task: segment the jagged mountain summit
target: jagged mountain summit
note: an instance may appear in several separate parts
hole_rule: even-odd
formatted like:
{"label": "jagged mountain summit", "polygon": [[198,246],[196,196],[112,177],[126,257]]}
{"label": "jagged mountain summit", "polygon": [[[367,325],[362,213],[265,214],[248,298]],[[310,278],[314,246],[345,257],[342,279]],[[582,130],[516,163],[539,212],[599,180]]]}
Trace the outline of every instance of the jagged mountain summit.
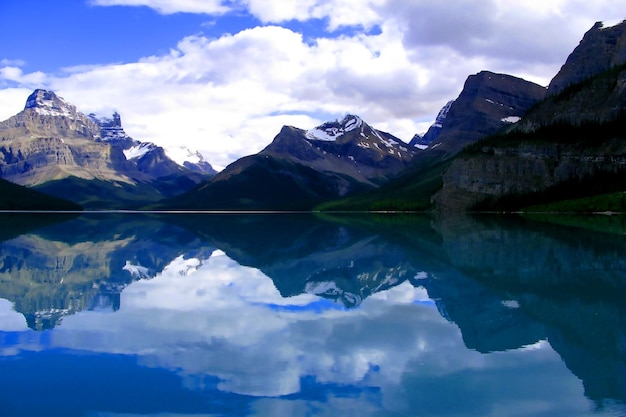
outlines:
{"label": "jagged mountain summit", "polygon": [[347,115],[343,119],[324,123],[319,126],[307,130],[285,125],[271,143],[259,153],[237,160],[211,179],[178,198],[164,203],[167,208],[223,209],[258,209],[269,210],[310,209],[320,202],[334,199],[357,192],[375,188],[392,178],[409,166],[417,150],[390,134],[373,128],[357,115]]}
{"label": "jagged mountain summit", "polygon": [[112,142],[119,141],[125,141],[132,140],[125,132],[122,126],[121,117],[118,112],[114,112],[111,117],[98,117],[93,113],[88,115],[90,119],[97,123],[99,127],[99,138],[96,134],[96,139]]}
{"label": "jagged mountain summit", "polygon": [[[111,118],[100,118],[79,112],[76,107],[51,91],[37,89],[27,98],[24,110],[0,123],[0,177],[21,185],[36,187],[42,191],[80,203],[100,208],[112,208],[136,199],[129,195],[124,197],[115,192],[122,188],[128,193],[154,200],[185,191],[206,177],[206,170],[185,168],[168,157],[163,149],[153,144],[144,144],[129,137],[122,127],[120,115],[115,112]],[[135,158],[127,158],[129,149],[143,146],[150,150]],[[140,187],[143,192],[136,192]]]}

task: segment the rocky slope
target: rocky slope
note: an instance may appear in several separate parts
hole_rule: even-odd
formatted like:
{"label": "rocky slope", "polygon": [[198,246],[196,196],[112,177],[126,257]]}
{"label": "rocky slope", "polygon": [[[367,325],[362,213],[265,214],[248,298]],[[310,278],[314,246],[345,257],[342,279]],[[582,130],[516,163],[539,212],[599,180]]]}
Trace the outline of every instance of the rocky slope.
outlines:
{"label": "rocky slope", "polygon": [[[0,123],[0,177],[15,183],[47,191],[47,186],[54,183],[56,195],[69,198],[78,203],[82,203],[95,197],[70,190],[65,194],[57,194],[65,188],[58,186],[58,182],[78,180],[92,182],[94,186],[99,183],[122,184],[127,187],[149,187],[154,199],[172,195],[171,190],[167,191],[159,185],[162,178],[175,182],[185,190],[202,180],[207,172],[198,166],[194,167],[196,172],[181,166],[169,158],[161,147],[133,140],[123,131],[120,115],[116,113],[110,118],[99,119],[93,115],[86,116],[69,103],[51,91],[35,90],[28,98],[23,111]],[[107,198],[106,193],[99,193],[99,208],[112,208],[109,203],[119,204],[114,195]],[[138,155],[129,151],[138,147],[144,147],[146,151]],[[93,188],[89,193],[98,194]]]}
{"label": "rocky slope", "polygon": [[[626,136],[624,128],[626,124],[626,67],[622,64],[615,66],[620,61],[626,41],[626,22],[605,30],[598,24],[588,32],[551,84],[551,91],[560,91],[549,96],[524,117],[509,134],[489,139],[470,148],[456,159],[444,176],[444,188],[432,199],[440,210],[465,210],[473,208],[518,209],[536,202],[546,202],[563,198],[576,198],[598,193],[623,190],[625,183],[621,179],[626,171]],[[504,206],[495,203],[503,198],[512,201]],[[599,67],[600,73],[589,73]],[[572,68],[582,69],[576,72]]]}

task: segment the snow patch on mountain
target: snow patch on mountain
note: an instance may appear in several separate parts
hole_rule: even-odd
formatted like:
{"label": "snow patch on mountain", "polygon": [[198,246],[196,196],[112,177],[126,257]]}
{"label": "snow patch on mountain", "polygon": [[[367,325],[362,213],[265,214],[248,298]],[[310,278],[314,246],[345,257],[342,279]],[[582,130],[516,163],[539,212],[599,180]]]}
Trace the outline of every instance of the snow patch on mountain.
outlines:
{"label": "snow patch on mountain", "polygon": [[521,118],[517,116],[508,116],[510,117],[502,118],[501,120],[502,122],[511,123],[517,123]]}
{"label": "snow patch on mountain", "polygon": [[317,128],[307,130],[306,135],[307,139],[326,141],[336,141],[337,138],[343,135],[344,132],[336,128],[327,128],[323,129]]}
{"label": "snow patch on mountain", "polygon": [[[379,133],[374,130],[373,131],[375,134],[386,147],[391,148],[395,147],[396,146],[400,144],[392,139],[390,139],[386,140],[381,137]],[[406,151],[406,148],[403,149]]]}
{"label": "snow patch on mountain", "polygon": [[491,104],[497,105],[501,107],[505,107],[509,109],[513,109],[514,108],[510,106],[506,106],[502,103],[493,101],[493,100],[490,99],[486,99],[484,100]]}
{"label": "snow patch on mountain", "polygon": [[[186,277],[192,274],[198,270],[203,264],[201,260],[197,258],[187,258],[186,259],[184,255],[180,255],[164,268],[163,275],[168,274],[172,276]],[[216,257],[216,254],[211,255]]]}
{"label": "snow patch on mountain", "polygon": [[339,289],[336,283],[331,281],[324,281],[322,282],[310,282],[306,283],[304,292],[310,294],[319,295],[331,293],[336,294],[334,293],[339,293]]}
{"label": "snow patch on mountain", "polygon": [[[345,132],[348,132],[358,128],[363,125],[363,120],[356,116],[352,117],[354,118],[349,119],[347,123],[345,123],[345,129],[344,127]],[[344,119],[345,120],[349,118],[349,116]]]}
{"label": "snow patch on mountain", "polygon": [[127,160],[138,159],[157,148],[155,144],[148,142],[143,142],[130,148],[123,151],[124,154]]}

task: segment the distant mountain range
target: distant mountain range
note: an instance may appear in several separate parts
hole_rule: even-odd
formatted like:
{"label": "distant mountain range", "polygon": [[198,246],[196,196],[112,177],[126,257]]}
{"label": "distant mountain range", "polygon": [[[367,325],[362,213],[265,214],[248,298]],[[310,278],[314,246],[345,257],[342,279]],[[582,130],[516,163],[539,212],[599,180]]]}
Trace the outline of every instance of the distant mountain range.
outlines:
{"label": "distant mountain range", "polygon": [[[513,210],[568,201],[567,209],[580,210],[580,204],[572,201],[602,194],[584,209],[624,209],[612,194],[624,191],[625,147],[626,69],[626,22],[605,29],[599,22],[590,29],[547,88],[513,76],[485,71],[469,76],[459,97],[446,103],[425,136],[416,135],[409,143],[371,126],[359,116],[352,114],[307,130],[285,125],[263,151],[240,159],[217,174],[199,153],[182,148],[163,148],[151,143],[134,140],[124,132],[119,113],[107,119],[84,114],[51,91],[36,90],[28,98],[24,110],[0,124],[0,177],[59,198],[65,198],[88,209],[137,208],[197,210],[492,210]],[[28,203],[11,200],[12,207],[28,207]]]}

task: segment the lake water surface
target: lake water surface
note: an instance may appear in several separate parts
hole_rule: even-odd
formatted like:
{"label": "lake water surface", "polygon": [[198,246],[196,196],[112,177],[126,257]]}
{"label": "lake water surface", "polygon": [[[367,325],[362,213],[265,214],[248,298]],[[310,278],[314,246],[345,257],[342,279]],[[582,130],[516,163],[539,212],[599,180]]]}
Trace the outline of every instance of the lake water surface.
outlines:
{"label": "lake water surface", "polygon": [[91,213],[75,216],[1,214],[0,220],[0,417],[90,416],[568,416],[626,416],[626,235],[564,226],[513,217],[461,217],[442,219],[425,216],[365,215],[344,216],[199,214],[156,215]]}

